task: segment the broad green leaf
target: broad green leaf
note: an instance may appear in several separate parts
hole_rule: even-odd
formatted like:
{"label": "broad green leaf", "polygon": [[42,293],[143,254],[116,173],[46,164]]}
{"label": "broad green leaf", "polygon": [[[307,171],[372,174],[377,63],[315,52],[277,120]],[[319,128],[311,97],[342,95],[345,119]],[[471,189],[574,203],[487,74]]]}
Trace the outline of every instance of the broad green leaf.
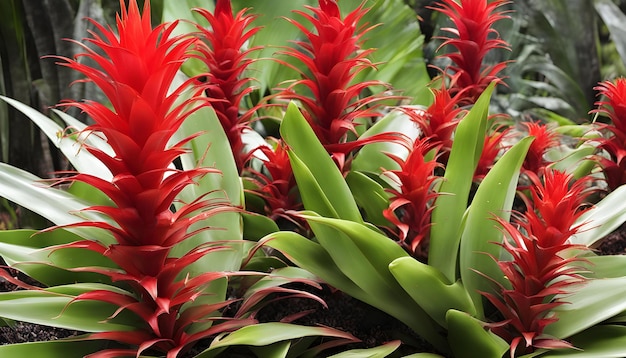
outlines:
{"label": "broad green leaf", "polygon": [[[0,293],[0,316],[18,321],[23,321],[43,325],[88,332],[99,332],[115,330],[126,331],[136,329],[135,324],[140,324],[137,318],[133,325],[118,323],[123,319],[119,317],[111,320],[110,316],[116,311],[117,306],[99,301],[81,301],[70,303],[78,294],[97,289],[125,292],[111,286],[91,284],[73,284],[75,285],[59,286],[44,290],[33,291],[29,290],[5,292]],[[127,317],[122,320],[129,323],[134,321],[127,315],[122,315]]]}
{"label": "broad green leaf", "polygon": [[242,214],[243,226],[243,235],[244,239],[248,240],[252,240],[256,241],[265,236],[273,232],[279,231],[279,227],[277,225],[275,221],[266,216],[257,214],[250,212],[245,212]]}
{"label": "broad green leaf", "polygon": [[[177,133],[177,141],[200,132],[201,134],[190,142],[191,151],[180,157],[184,169],[188,170],[198,167],[217,168],[221,173],[211,173],[197,180],[197,184],[187,186],[178,197],[184,202],[189,203],[198,198],[202,197],[223,202],[234,207],[242,207],[243,189],[228,140],[213,109],[209,107],[205,107],[195,112],[187,118]],[[191,238],[175,246],[172,251],[172,255],[183,255],[196,246],[210,241],[233,240],[232,250],[216,252],[191,265],[194,272],[199,273],[209,271],[235,271],[239,269],[244,255],[241,244],[234,242],[242,239],[243,232],[240,213],[233,211],[218,214],[208,218],[191,227],[191,231],[205,227],[214,228],[200,232]]]}
{"label": "broad green leaf", "polygon": [[455,310],[451,310],[447,313],[446,318],[448,325],[448,339],[455,358],[464,358],[487,357],[498,358],[503,356],[508,350],[510,345],[496,335],[486,330],[481,322],[465,312]]}
{"label": "broad green leaf", "polygon": [[386,357],[394,352],[398,349],[402,342],[398,340],[394,340],[373,348],[363,349],[354,349],[339,353],[328,357],[329,358],[373,358]]}
{"label": "broad green leaf", "polygon": [[302,202],[306,209],[313,210],[321,215],[335,218],[339,218],[340,216],[336,209],[334,208],[330,198],[328,197],[318,181],[311,171],[301,159],[292,151],[288,151],[291,165],[296,181]]}
{"label": "broad green leaf", "polygon": [[493,258],[499,258],[501,247],[495,243],[502,242],[503,233],[494,220],[496,216],[508,221],[516,191],[520,169],[530,145],[535,138],[527,137],[517,143],[502,156],[485,177],[479,186],[468,210],[460,245],[460,272],[462,280],[478,311],[477,316],[482,319],[482,297],[478,291],[489,292],[492,288],[492,283],[482,275],[501,281],[503,275]]}
{"label": "broad green leaf", "polygon": [[[232,0],[234,12],[248,7],[251,13],[258,15],[252,26],[263,27],[249,40],[248,48],[260,47],[259,51],[254,51],[249,55],[256,60],[247,69],[247,75],[254,78],[259,87],[259,93],[264,94],[277,87],[284,81],[293,79],[298,75],[294,70],[272,59],[277,58],[287,60],[284,56],[276,55],[277,52],[282,51],[281,47],[293,46],[292,41],[301,37],[299,30],[284,18],[294,18],[293,10],[304,10],[305,5],[316,5],[315,0],[266,1],[262,0]],[[307,27],[311,26],[306,21],[298,21]]]}
{"label": "broad green leaf", "polygon": [[[39,178],[29,173],[6,164],[0,162],[0,196],[18,204],[44,217],[57,225],[68,225],[82,222],[86,220],[101,221],[105,222],[110,220],[104,216],[94,212],[84,211],[88,206],[87,204],[64,191],[49,187]],[[113,235],[106,231],[94,228],[69,228],[68,230],[86,239],[97,240],[107,244],[115,242]]]}
{"label": "broad green leaf", "polygon": [[26,357],[49,358],[60,358],[83,357],[102,350],[106,348],[106,343],[101,341],[88,341],[77,339],[62,340],[24,343],[18,344],[12,344],[0,345],[0,356],[5,357]]}
{"label": "broad green leaf", "polygon": [[108,180],[112,178],[110,171],[97,159],[87,151],[81,148],[81,146],[73,136],[64,136],[64,128],[60,127],[57,123],[40,112],[18,101],[1,95],[0,98],[27,116],[31,121],[37,125],[56,147],[60,149],[76,170],[82,173],[90,174],[103,179]]}
{"label": "broad green leaf", "polygon": [[283,341],[281,342],[277,342],[273,344],[265,346],[255,347],[250,345],[250,349],[257,357],[280,358],[287,358],[291,347],[291,341]]}
{"label": "broad green leaf", "polygon": [[350,188],[358,205],[365,213],[366,221],[382,227],[390,225],[389,221],[383,216],[383,211],[389,207],[389,200],[388,195],[380,184],[363,173],[355,171],[350,171],[346,177],[346,181]]}
{"label": "broad green leaf", "polygon": [[545,333],[561,339],[568,338],[612,317],[621,313],[626,309],[626,300],[622,299],[626,296],[626,277],[622,277],[601,279],[594,279],[588,280],[579,286],[568,289],[569,293],[565,294],[562,300],[568,303],[556,307],[553,311],[558,321],[546,326]]}
{"label": "broad green leaf", "polygon": [[463,216],[467,208],[468,199],[475,170],[483,148],[489,105],[489,101],[495,85],[493,82],[483,93],[466,116],[458,124],[446,169],[443,182],[439,190],[442,194],[436,200],[434,209],[432,213],[432,224],[430,237],[429,258],[429,264],[441,271],[451,282],[456,281],[457,265],[457,255],[461,238],[461,224]]}
{"label": "broad green leaf", "polygon": [[621,186],[609,194],[591,208],[585,211],[574,224],[574,226],[582,225],[577,233],[571,237],[572,244],[581,244],[587,246],[591,246],[622,225],[626,220],[626,200],[623,199],[626,195],[626,186]]}
{"label": "broad green leaf", "polygon": [[199,358],[207,358],[215,356],[212,351],[218,349],[237,345],[260,346],[265,346],[279,342],[311,336],[331,337],[352,340],[356,339],[352,335],[332,328],[303,326],[276,322],[271,322],[246,326],[231,333],[224,334],[215,338],[207,349],[194,357]]}
{"label": "broad green leaf", "polygon": [[[362,218],[353,196],[341,173],[316,136],[296,105],[292,102],[288,107],[280,128],[281,135],[291,150],[303,163],[310,171],[323,193],[329,201],[339,218],[362,223]],[[318,211],[318,208],[308,205],[303,196],[320,195],[317,193],[302,193],[305,208],[309,210]],[[296,180],[301,180],[296,174]]]}
{"label": "broad green leaf", "polygon": [[584,256],[583,259],[590,264],[585,266],[587,271],[581,274],[586,277],[600,279],[605,278],[619,278],[624,276],[626,272],[626,255],[604,255],[600,256],[592,255],[590,256]]}
{"label": "broad green leaf", "polygon": [[571,342],[577,349],[561,350],[547,351],[545,354],[537,355],[542,358],[561,357],[584,358],[622,358],[626,356],[626,327],[621,325],[599,325],[590,328],[572,337]]}
{"label": "broad green leaf", "polygon": [[61,249],[54,251],[46,250],[49,246],[61,245],[80,240],[81,237],[65,230],[59,229],[48,232],[39,232],[32,230],[14,230],[0,231],[0,255],[7,264],[25,273],[36,280],[49,286],[68,284],[76,282],[109,282],[108,277],[99,274],[84,272],[73,272],[62,269],[65,268],[88,267],[94,266],[105,267],[115,267],[114,263],[97,253],[82,249]]}
{"label": "broad green leaf", "polygon": [[476,310],[470,297],[460,281],[454,283],[450,283],[445,276],[434,267],[424,264],[411,257],[403,257],[395,260],[390,264],[389,269],[397,281],[414,300],[442,327],[447,328],[446,317],[448,310],[453,309],[475,315]]}

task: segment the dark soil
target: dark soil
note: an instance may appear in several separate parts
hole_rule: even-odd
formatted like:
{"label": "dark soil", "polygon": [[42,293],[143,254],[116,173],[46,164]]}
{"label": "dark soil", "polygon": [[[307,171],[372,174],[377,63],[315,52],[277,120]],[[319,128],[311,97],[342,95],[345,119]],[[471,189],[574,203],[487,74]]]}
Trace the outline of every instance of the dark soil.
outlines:
{"label": "dark soil", "polygon": [[[292,322],[304,325],[321,325],[331,327],[351,333],[362,342],[352,343],[346,346],[341,346],[339,350],[374,347],[392,340],[401,339],[404,343],[398,353],[404,355],[420,352],[435,352],[432,348],[418,337],[407,327],[385,313],[340,292],[326,288],[317,294],[326,301],[328,308],[323,308],[321,304],[309,299],[293,298],[279,301],[261,310],[258,317],[261,322],[278,321],[298,312],[309,311],[312,312]],[[10,326],[0,327],[0,344],[5,344],[51,340],[78,335],[80,332],[71,331],[21,322],[14,322]],[[596,249],[597,253],[607,255],[626,254],[626,223],[621,228],[606,237]],[[16,290],[16,286],[0,278],[0,292],[4,292]],[[205,348],[201,342],[198,347],[187,355],[191,357]],[[12,274],[22,279],[29,279],[12,270]],[[36,284],[32,279],[29,283]]]}

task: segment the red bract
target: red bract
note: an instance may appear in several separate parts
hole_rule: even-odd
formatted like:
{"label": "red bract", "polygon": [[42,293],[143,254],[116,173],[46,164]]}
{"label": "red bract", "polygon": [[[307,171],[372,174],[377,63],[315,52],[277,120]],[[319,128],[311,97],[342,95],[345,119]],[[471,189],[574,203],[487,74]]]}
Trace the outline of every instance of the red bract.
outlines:
{"label": "red bract", "polygon": [[509,240],[504,240],[502,246],[512,257],[512,261],[498,261],[499,266],[511,285],[510,289],[498,284],[500,289],[499,296],[488,293],[482,293],[497,309],[503,316],[503,321],[489,325],[494,332],[510,343],[511,357],[518,353],[523,353],[533,348],[557,348],[570,347],[569,343],[547,336],[543,334],[545,327],[558,319],[549,313],[553,308],[567,303],[554,295],[567,293],[570,286],[583,282],[583,278],[578,274],[582,268],[575,264],[583,260],[575,256],[576,250],[585,250],[586,246],[570,244],[569,240],[572,235],[578,232],[580,226],[573,226],[582,213],[581,207],[590,192],[587,187],[589,179],[579,180],[570,185],[573,179],[571,175],[559,171],[547,169],[543,174],[543,183],[536,173],[526,172],[532,184],[530,188],[531,198],[525,200],[528,211],[518,216],[517,225],[501,219],[497,219]]}
{"label": "red bract", "polygon": [[523,170],[531,171],[535,173],[540,173],[550,162],[545,159],[545,155],[548,150],[559,144],[559,134],[547,125],[534,122],[524,122],[523,124],[527,129],[529,136],[533,136],[535,138],[531,144],[526,157],[522,165]]}
{"label": "red bract", "polygon": [[510,128],[501,129],[501,127],[498,127],[485,137],[483,148],[478,163],[474,176],[474,181],[479,181],[483,179],[495,163],[503,148],[503,141],[510,132]]}
{"label": "red bract", "polygon": [[242,99],[253,90],[250,85],[251,79],[243,77],[243,73],[253,61],[246,56],[256,48],[244,50],[245,43],[261,28],[255,27],[248,29],[256,17],[251,15],[246,15],[247,8],[234,15],[231,6],[230,0],[218,0],[213,14],[205,9],[196,9],[210,24],[210,29],[200,28],[202,37],[207,41],[198,43],[197,50],[199,54],[198,58],[204,62],[208,69],[206,76],[206,93],[229,140],[238,169],[241,174],[245,160],[244,146],[241,137],[243,131],[250,128],[249,124],[255,109],[248,110],[244,113],[240,113]]}
{"label": "red bract", "polygon": [[[336,0],[320,0],[317,8],[307,7],[314,15],[299,11],[294,11],[311,23],[317,33],[310,31],[306,26],[291,19],[287,19],[304,33],[308,41],[295,41],[298,47],[287,50],[283,53],[303,63],[307,70],[301,73],[302,79],[294,82],[279,94],[281,98],[298,100],[303,106],[305,110],[303,114],[319,139],[342,169],[346,156],[354,149],[366,143],[358,140],[348,143],[350,133],[355,134],[355,120],[359,118],[369,118],[381,116],[376,110],[377,104],[383,97],[377,95],[359,98],[360,93],[365,89],[372,86],[387,86],[379,81],[367,81],[352,83],[353,79],[365,69],[373,67],[367,56],[372,50],[361,50],[361,37],[370,29],[360,29],[357,24],[367,11],[360,6],[342,18]],[[375,136],[369,138],[367,142],[386,140],[394,140],[388,136]],[[302,92],[312,93],[310,97]]]}
{"label": "red bract", "polygon": [[456,91],[466,91],[463,97],[473,103],[493,80],[500,80],[497,76],[506,66],[505,62],[484,66],[483,61],[487,53],[491,50],[499,48],[508,49],[508,44],[500,38],[498,32],[492,27],[496,22],[507,17],[499,8],[508,2],[504,0],[463,0],[459,2],[454,0],[443,0],[431,9],[433,9],[442,13],[449,17],[454,24],[454,28],[441,28],[452,35],[452,37],[443,37],[444,41],[440,48],[449,45],[455,48],[456,52],[443,55],[451,60],[455,64],[449,68],[454,73],[459,75],[458,79],[452,89]]}
{"label": "red bract", "polygon": [[606,124],[598,123],[599,127],[608,132],[610,136],[607,138],[595,139],[600,142],[599,147],[609,153],[610,159],[601,156],[597,156],[598,161],[603,170],[609,189],[613,190],[623,184],[626,184],[626,84],[626,78],[619,78],[613,82],[607,81],[600,83],[595,89],[605,98],[595,103],[599,108],[591,112],[606,114],[612,123]]}
{"label": "red bract", "polygon": [[281,140],[274,140],[274,147],[265,146],[261,146],[251,153],[252,155],[256,151],[261,152],[256,155],[263,163],[265,171],[257,171],[252,169],[248,169],[254,177],[251,179],[256,188],[251,190],[256,195],[262,198],[266,202],[265,212],[272,220],[276,220],[282,217],[292,221],[296,219],[286,213],[291,210],[298,210],[302,209],[302,204],[300,200],[295,179],[290,162],[286,144]]}
{"label": "red bract", "polygon": [[[224,245],[213,243],[194,248],[181,258],[170,257],[171,248],[196,233],[189,231],[190,226],[218,212],[232,209],[222,203],[211,201],[201,197],[172,211],[171,207],[177,195],[198,177],[218,170],[202,168],[187,170],[174,170],[173,161],[187,150],[183,146],[191,137],[169,146],[173,135],[189,114],[207,103],[195,97],[176,105],[180,95],[190,87],[186,84],[169,92],[174,78],[184,60],[188,58],[187,51],[195,39],[171,35],[176,24],[164,24],[152,29],[149,2],[145,2],[142,15],[134,1],[126,8],[124,1],[120,1],[122,11],[117,20],[117,36],[113,30],[94,23],[100,33],[87,40],[102,52],[83,47],[87,52],[78,56],[92,60],[99,67],[92,67],[84,61],[65,59],[63,65],[80,72],[101,88],[111,103],[112,108],[96,102],[67,102],[63,106],[79,107],[95,121],[85,130],[103,136],[111,147],[113,155],[84,143],[84,148],[100,160],[113,173],[110,181],[87,174],[78,174],[64,180],[85,182],[100,190],[112,200],[115,206],[93,206],[87,209],[105,214],[111,222],[86,221],[75,225],[109,230],[117,241],[110,245],[97,241],[79,241],[61,247],[81,248],[97,252],[111,259],[119,268],[88,267],[74,270],[95,272],[109,276],[114,281],[127,282],[132,290],[127,294],[104,290],[94,291],[79,295],[75,300],[99,300],[119,306],[118,313],[126,308],[145,321],[145,327],[138,327],[136,331],[98,333],[91,335],[91,339],[109,339],[128,344],[133,348],[122,350],[105,350],[91,356],[98,357],[125,355],[138,356],[149,348],[168,353],[166,357],[174,357],[194,341],[219,332],[235,329],[251,321],[222,321],[212,317],[215,311],[226,306],[228,302],[182,310],[183,305],[195,300],[212,281],[228,277],[232,273],[210,272],[180,279],[187,276],[186,267],[213,251],[227,249]],[[216,323],[209,330],[196,333],[186,331],[189,325],[205,319],[215,319]]]}
{"label": "red bract", "polygon": [[[425,260],[427,256],[425,249],[428,242],[431,223],[431,213],[434,208],[433,203],[438,194],[433,187],[435,182],[438,178],[434,173],[435,169],[441,165],[436,160],[436,153],[438,149],[436,143],[428,138],[416,140],[409,154],[405,160],[393,155],[388,155],[401,166],[399,170],[391,170],[383,173],[398,183],[399,190],[389,189],[391,195],[389,208],[383,212],[384,216],[399,229],[399,242],[414,257]],[[425,158],[432,154],[431,160]]]}
{"label": "red bract", "polygon": [[[459,122],[459,116],[463,111],[459,106],[459,102],[462,98],[462,91],[453,96],[443,83],[440,89],[432,89],[434,97],[433,102],[425,111],[416,111],[412,109],[403,108],[404,112],[417,124],[421,131],[421,137],[428,138],[441,144],[441,151],[446,154],[451,150],[452,144],[452,136],[455,129]],[[453,78],[452,83],[455,83]]]}

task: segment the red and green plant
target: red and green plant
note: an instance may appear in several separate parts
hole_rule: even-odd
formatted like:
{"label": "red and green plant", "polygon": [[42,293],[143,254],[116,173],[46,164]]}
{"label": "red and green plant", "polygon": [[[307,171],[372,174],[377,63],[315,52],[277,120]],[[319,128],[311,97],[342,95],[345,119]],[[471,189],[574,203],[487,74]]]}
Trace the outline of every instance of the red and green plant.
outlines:
{"label": "red and green plant", "polygon": [[[429,86],[408,93],[433,93],[420,99],[399,96],[408,76],[426,73],[424,62],[405,69],[407,49],[398,49],[383,62],[375,64],[376,50],[367,46],[377,30],[406,35],[406,24],[392,24],[396,14],[412,12],[398,1],[373,2],[321,0],[294,11],[282,21],[297,31],[272,34],[260,9],[242,9],[237,2],[219,0],[203,9],[189,10],[188,22],[165,23],[152,28],[148,1],[141,14],[135,1],[123,6],[114,28],[98,25],[77,59],[58,57],[62,65],[82,74],[101,89],[108,101],[65,101],[60,106],[83,110],[93,122],[86,126],[62,111],[52,110],[67,128],[10,98],[1,98],[30,117],[65,155],[76,171],[48,181],[6,164],[0,164],[0,195],[42,215],[55,225],[48,229],[0,231],[0,254],[7,264],[41,282],[43,287],[33,287],[4,274],[24,290],[0,293],[0,317],[8,323],[14,319],[82,331],[84,335],[57,341],[0,346],[0,356],[27,356],[46,350],[51,356],[120,357],[124,356],[209,357],[246,353],[261,356],[291,357],[329,355],[327,348],[358,340],[346,331],[287,323],[309,313],[297,311],[278,322],[258,323],[259,310],[280,299],[303,297],[325,304],[321,298],[290,284],[333,288],[385,312],[431,344],[429,356],[482,357],[547,357],[577,355],[624,356],[624,256],[597,256],[590,248],[625,220],[624,194],[614,167],[620,167],[622,81],[600,83],[597,113],[609,116],[611,123],[572,128],[537,121],[518,124],[493,111],[492,101],[508,61],[487,64],[486,57],[492,50],[509,47],[493,26],[507,17],[506,0],[443,0],[431,8],[452,21],[441,49],[452,64],[433,79],[414,79]],[[373,348],[341,351],[332,357],[391,355],[402,342],[392,341]],[[605,177],[611,192],[598,202],[586,203]],[[279,61],[260,58],[274,44]],[[591,128],[605,136],[597,138],[583,132]],[[283,44],[262,42],[283,38]],[[310,336],[335,338],[327,342]],[[368,22],[383,17],[388,23]],[[592,158],[600,165],[589,169]]]}

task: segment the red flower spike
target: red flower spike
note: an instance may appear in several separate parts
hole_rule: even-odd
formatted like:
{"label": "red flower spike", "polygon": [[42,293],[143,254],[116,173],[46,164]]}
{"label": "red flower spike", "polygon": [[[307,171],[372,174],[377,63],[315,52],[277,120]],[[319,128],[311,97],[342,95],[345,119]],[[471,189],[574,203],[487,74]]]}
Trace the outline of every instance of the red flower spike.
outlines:
{"label": "red flower spike", "polygon": [[[128,295],[102,290],[81,294],[74,300],[96,300],[117,305],[118,309],[111,318],[126,310],[132,311],[146,323],[132,332],[102,332],[91,335],[89,339],[112,339],[132,346],[122,350],[107,350],[91,356],[98,357],[114,356],[122,352],[135,356],[148,349],[160,351],[172,358],[195,341],[184,333],[192,323],[215,318],[215,310],[223,308],[228,302],[217,302],[213,310],[183,310],[183,306],[201,296],[213,281],[234,275],[234,273],[210,272],[185,278],[186,267],[213,251],[227,249],[221,243],[212,243],[196,247],[180,258],[170,257],[172,247],[200,231],[188,232],[192,225],[216,213],[235,210],[223,202],[201,198],[181,206],[174,213],[171,208],[178,194],[201,176],[219,171],[206,168],[175,170],[172,162],[188,150],[183,147],[193,136],[168,146],[177,129],[190,114],[209,103],[202,95],[203,89],[192,89],[192,98],[180,104],[176,103],[182,92],[190,90],[191,81],[171,90],[173,80],[182,63],[193,55],[188,52],[197,39],[171,35],[176,23],[151,27],[149,0],[141,14],[135,1],[131,1],[128,7],[121,1],[122,14],[117,18],[117,33],[96,23],[99,34],[93,33],[88,42],[102,51],[97,52],[83,46],[86,52],[77,56],[90,58],[97,67],[92,67],[83,61],[61,58],[63,65],[80,72],[101,88],[111,103],[112,109],[97,102],[67,102],[62,105],[78,107],[92,117],[94,124],[86,128],[86,132],[94,132],[106,139],[115,154],[110,155],[87,144],[82,145],[112,172],[112,180],[108,181],[91,175],[78,173],[57,183],[79,181],[92,185],[113,200],[114,206],[93,206],[85,209],[98,212],[108,217],[110,221],[86,221],[69,226],[86,226],[110,231],[117,242],[110,245],[88,241],[80,241],[52,248],[80,248],[103,254],[116,264],[117,268],[83,267],[72,270],[108,275],[112,281],[124,281],[130,289]],[[252,322],[247,319],[226,324],[217,323],[210,329],[213,335]],[[231,8],[220,1],[217,9],[224,12]]]}
{"label": "red flower spike", "polygon": [[[464,111],[460,108],[459,103],[462,98],[462,91],[452,96],[446,86],[442,83],[441,89],[432,89],[434,97],[431,105],[424,111],[419,111],[409,108],[401,108],[409,116],[412,121],[416,123],[421,131],[421,137],[429,137],[432,141],[441,143],[441,153],[447,153],[451,150],[453,133],[459,122],[460,114]],[[450,82],[455,83],[454,77]]]}
{"label": "red flower spike", "polygon": [[461,0],[459,4],[456,0],[441,0],[437,5],[430,8],[448,16],[453,23],[455,27],[441,29],[453,35],[449,37],[443,37],[444,41],[440,49],[448,45],[455,48],[456,52],[443,55],[451,60],[455,64],[449,68],[454,74],[460,75],[451,90],[458,91],[466,91],[463,97],[473,103],[492,81],[499,81],[498,75],[506,66],[505,62],[487,66],[483,65],[483,60],[489,51],[499,48],[508,49],[508,44],[500,38],[493,26],[497,21],[507,18],[504,11],[498,9],[509,1],[505,0]]}
{"label": "red flower spike", "polygon": [[243,50],[245,44],[261,27],[253,27],[248,29],[256,17],[252,15],[246,15],[247,8],[234,15],[231,6],[230,0],[217,0],[214,13],[200,8],[195,10],[209,22],[210,29],[199,27],[202,36],[206,42],[198,42],[196,50],[198,54],[197,58],[204,62],[209,72],[202,76],[206,78],[204,89],[229,140],[239,172],[242,172],[245,160],[244,146],[241,137],[243,131],[250,128],[249,124],[256,107],[240,114],[241,103],[244,97],[254,89],[250,86],[251,78],[243,78],[243,74],[246,69],[253,61],[246,56],[257,48]]}
{"label": "red flower spike", "polygon": [[492,331],[511,343],[510,356],[531,351],[535,348],[555,348],[572,347],[569,343],[547,336],[543,333],[546,326],[558,320],[551,313],[552,309],[567,303],[553,296],[565,294],[572,285],[584,282],[584,278],[578,274],[583,270],[578,263],[584,260],[566,252],[577,250],[586,250],[586,246],[570,244],[569,238],[579,231],[580,226],[573,226],[582,213],[581,207],[589,194],[588,183],[592,178],[581,179],[571,184],[573,179],[571,175],[546,168],[542,174],[543,180],[533,172],[525,172],[531,181],[530,194],[532,199],[526,198],[527,210],[524,214],[515,214],[516,223],[508,222],[500,218],[496,218],[507,238],[500,244],[513,258],[509,261],[497,261],[499,267],[512,286],[509,290],[495,280],[500,294],[482,293],[503,316],[503,321],[487,325]]}
{"label": "red flower spike", "polygon": [[486,175],[495,163],[503,148],[503,141],[511,133],[511,128],[504,128],[498,127],[485,137],[483,148],[474,176],[474,181],[477,182],[481,181]]}
{"label": "red flower spike", "polygon": [[609,153],[609,159],[599,155],[595,157],[603,170],[609,189],[613,190],[626,183],[626,82],[626,78],[619,78],[612,82],[608,81],[602,82],[595,88],[604,98],[596,102],[598,109],[591,111],[591,113],[598,113],[606,115],[610,119],[611,123],[605,124],[596,122],[600,129],[606,131],[609,136],[605,138],[596,139],[599,143],[598,147]]}
{"label": "red flower spike", "polygon": [[545,159],[545,155],[548,150],[558,145],[560,141],[560,135],[547,125],[534,122],[524,122],[523,124],[527,129],[529,137],[530,136],[536,137],[531,144],[526,157],[522,165],[522,168],[527,171],[538,173],[542,172],[550,162]]}
{"label": "red flower spike", "polygon": [[383,215],[399,229],[399,240],[401,245],[412,255],[417,258],[426,259],[425,246],[428,241],[431,223],[430,216],[433,209],[433,202],[438,194],[433,189],[434,184],[438,177],[434,175],[435,168],[442,166],[437,162],[435,155],[430,161],[424,157],[430,152],[437,151],[439,146],[428,138],[416,140],[408,157],[404,160],[392,155],[388,155],[400,165],[400,169],[388,171],[383,173],[400,185],[400,190],[388,189],[391,195],[389,208],[384,211]]}
{"label": "red flower spike", "polygon": [[[381,115],[376,109],[379,103],[384,97],[376,95],[360,98],[362,90],[374,86],[389,87],[380,81],[368,81],[351,84],[355,77],[362,71],[373,66],[366,56],[374,50],[361,50],[362,37],[370,28],[359,28],[358,23],[368,10],[360,6],[342,18],[336,0],[319,0],[319,7],[306,7],[313,15],[300,11],[294,11],[311,23],[317,33],[312,32],[305,26],[292,19],[286,19],[299,28],[306,37],[307,41],[296,41],[297,48],[290,48],[282,53],[300,61],[307,68],[306,72],[301,72],[303,79],[294,82],[277,96],[281,98],[299,101],[305,109],[304,116],[321,142],[333,157],[343,171],[348,154],[354,149],[362,145],[358,139],[351,144],[347,143],[349,134],[355,134],[355,120],[359,118],[373,118]],[[294,67],[287,63],[283,62],[287,66]]]}
{"label": "red flower spike", "polygon": [[[263,163],[263,167],[266,171],[257,171],[250,168],[249,171],[253,177],[248,179],[254,184],[255,188],[250,191],[264,200],[266,204],[264,209],[266,214],[273,220],[284,218],[298,225],[304,224],[300,220],[287,214],[290,211],[297,211],[303,208],[296,187],[297,186],[290,162],[286,145],[283,140],[270,139],[273,143],[273,148],[269,146],[261,146],[257,148],[250,153],[250,157],[256,155]],[[256,154],[257,151],[261,153]]]}

